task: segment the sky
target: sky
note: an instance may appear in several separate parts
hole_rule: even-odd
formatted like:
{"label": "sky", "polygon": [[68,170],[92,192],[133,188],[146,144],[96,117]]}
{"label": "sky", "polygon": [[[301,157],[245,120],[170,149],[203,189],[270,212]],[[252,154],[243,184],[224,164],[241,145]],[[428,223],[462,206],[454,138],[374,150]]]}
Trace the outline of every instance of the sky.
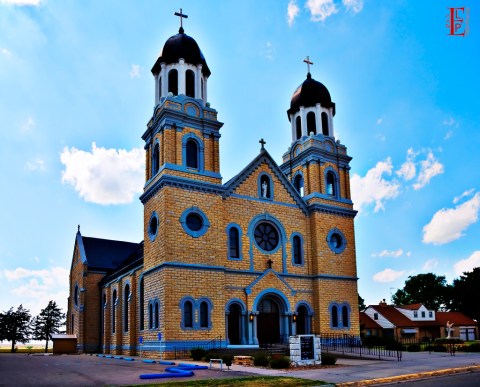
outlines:
{"label": "sky", "polygon": [[[173,14],[181,8],[188,17],[184,22],[185,32],[197,41],[212,72],[208,82],[208,98],[224,125],[220,133],[221,171],[224,183],[243,169],[258,153],[260,137],[279,165],[292,140],[287,112],[294,89],[305,80],[307,69],[303,59],[310,56],[312,77],[326,85],[336,105],[334,132],[353,158],[350,165],[352,194],[357,212],[355,227],[359,293],[369,305],[391,297],[409,276],[430,272],[445,276],[448,282],[480,265],[480,96],[480,5],[477,1],[353,0],[176,1],[146,0],[0,0],[0,295],[0,311],[23,304],[34,316],[53,299],[66,311],[69,271],[78,224],[84,236],[140,242],[143,238],[143,209],[139,199],[144,183],[144,152],[141,137],[154,109],[154,79],[150,71],[167,39],[178,32],[179,20]],[[457,13],[459,28],[452,32],[447,24],[453,7],[467,7]]]}

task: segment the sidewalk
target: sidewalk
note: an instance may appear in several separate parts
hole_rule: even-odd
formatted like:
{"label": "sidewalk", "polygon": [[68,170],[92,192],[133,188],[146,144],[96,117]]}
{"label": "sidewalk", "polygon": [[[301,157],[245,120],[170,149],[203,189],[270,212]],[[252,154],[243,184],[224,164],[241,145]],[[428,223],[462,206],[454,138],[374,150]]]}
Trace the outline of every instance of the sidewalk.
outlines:
{"label": "sidewalk", "polygon": [[[447,353],[421,352],[416,353],[404,352],[402,361],[388,360],[338,359],[337,363],[338,367],[293,371],[276,370],[246,366],[232,365],[229,370],[235,371],[274,376],[286,376],[316,380],[343,385],[357,385],[360,381],[362,385],[384,383],[420,377],[426,377],[444,373],[455,373],[461,371],[475,370],[480,372],[480,353],[469,353],[457,352],[454,357]],[[212,367],[218,369],[220,365],[216,364]]]}

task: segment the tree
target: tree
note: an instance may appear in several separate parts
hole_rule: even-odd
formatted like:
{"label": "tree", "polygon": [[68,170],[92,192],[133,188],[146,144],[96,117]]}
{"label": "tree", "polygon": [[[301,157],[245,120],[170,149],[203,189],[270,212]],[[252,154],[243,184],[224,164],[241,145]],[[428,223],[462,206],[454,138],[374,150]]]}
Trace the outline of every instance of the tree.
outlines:
{"label": "tree", "polygon": [[441,309],[444,309],[450,305],[450,300],[451,286],[446,283],[445,276],[438,276],[432,273],[427,273],[414,276],[409,276],[403,289],[399,289],[392,297],[392,301],[394,305],[406,305],[418,303],[424,304],[428,309],[437,311]]}
{"label": "tree", "polygon": [[36,340],[46,340],[45,353],[48,352],[48,344],[52,334],[59,333],[59,328],[65,324],[65,315],[57,305],[55,301],[49,301],[47,307],[41,310],[40,314],[34,319],[33,326],[33,335]]}
{"label": "tree", "polygon": [[17,342],[24,343],[28,342],[31,334],[31,330],[30,326],[31,318],[30,312],[21,305],[14,312],[13,307],[7,312],[0,313],[0,341],[8,340],[12,342],[11,352],[14,353]]}
{"label": "tree", "polygon": [[461,312],[473,319],[480,320],[480,305],[478,296],[480,293],[480,267],[476,267],[470,272],[464,272],[463,275],[453,281],[452,292],[452,309]]}
{"label": "tree", "polygon": [[365,301],[358,293],[358,300],[359,310],[362,311],[366,309]]}

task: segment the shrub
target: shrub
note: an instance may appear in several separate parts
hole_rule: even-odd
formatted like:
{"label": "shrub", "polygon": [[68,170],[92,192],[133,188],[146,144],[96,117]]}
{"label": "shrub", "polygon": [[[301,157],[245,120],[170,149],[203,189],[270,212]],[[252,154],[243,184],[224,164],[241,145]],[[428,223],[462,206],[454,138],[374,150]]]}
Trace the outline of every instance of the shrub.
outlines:
{"label": "shrub", "polygon": [[208,352],[204,349],[199,347],[195,348],[192,348],[191,351],[191,356],[193,360],[197,361],[202,360],[207,353]]}
{"label": "shrub", "polygon": [[420,349],[420,345],[416,344],[412,344],[408,346],[407,350],[410,352],[419,352],[421,348]]}
{"label": "shrub", "polygon": [[473,343],[473,344],[466,346],[464,346],[462,350],[466,352],[480,352],[480,343]]}
{"label": "shrub", "polygon": [[233,357],[234,356],[228,355],[224,355],[222,358],[223,362],[227,367],[228,368],[232,365]]}
{"label": "shrub", "polygon": [[330,353],[321,352],[321,364],[324,365],[335,365],[337,360],[337,357],[334,355]]}
{"label": "shrub", "polygon": [[207,352],[203,358],[205,361],[209,362],[210,360],[210,359],[214,358],[218,358],[218,354],[216,353],[211,352]]}
{"label": "shrub", "polygon": [[370,348],[372,347],[381,346],[383,345],[383,341],[381,337],[377,336],[366,336],[363,340],[364,345]]}
{"label": "shrub", "polygon": [[258,354],[254,356],[254,365],[257,366],[268,366],[269,364],[269,360],[267,354],[262,352],[263,353],[258,353]]}
{"label": "shrub", "polygon": [[428,345],[430,346],[426,346],[425,349],[426,351],[441,352],[447,352],[447,348],[442,345]]}
{"label": "shrub", "polygon": [[283,357],[272,359],[270,362],[270,367],[273,369],[282,369],[290,367],[290,358],[285,356],[281,356]]}

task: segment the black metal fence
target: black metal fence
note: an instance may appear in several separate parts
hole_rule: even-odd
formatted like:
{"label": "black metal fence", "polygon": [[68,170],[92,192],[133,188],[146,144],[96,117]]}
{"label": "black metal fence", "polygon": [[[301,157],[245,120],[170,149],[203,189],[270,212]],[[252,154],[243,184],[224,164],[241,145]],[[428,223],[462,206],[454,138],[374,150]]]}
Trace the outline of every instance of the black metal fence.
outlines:
{"label": "black metal fence", "polygon": [[175,346],[170,350],[166,352],[170,352],[174,359],[186,359],[191,357],[191,350],[194,348],[201,348],[207,350],[205,351],[210,351],[215,349],[219,349],[223,347],[222,337],[218,337],[205,344],[197,344],[183,345]]}

